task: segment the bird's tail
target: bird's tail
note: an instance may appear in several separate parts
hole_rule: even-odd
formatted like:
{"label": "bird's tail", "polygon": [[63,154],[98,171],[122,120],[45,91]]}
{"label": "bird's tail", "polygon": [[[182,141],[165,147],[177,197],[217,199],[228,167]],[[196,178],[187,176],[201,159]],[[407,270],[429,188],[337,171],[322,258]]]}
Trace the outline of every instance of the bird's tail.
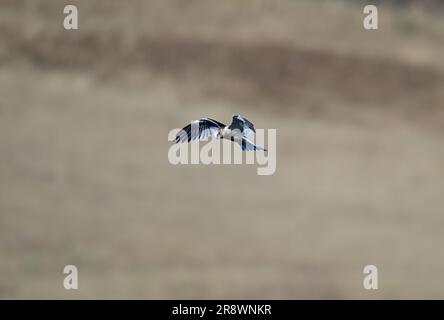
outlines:
{"label": "bird's tail", "polygon": [[241,145],[243,151],[268,151],[267,149],[262,147],[258,146],[251,141],[245,137],[243,137],[241,143],[239,140],[239,142]]}

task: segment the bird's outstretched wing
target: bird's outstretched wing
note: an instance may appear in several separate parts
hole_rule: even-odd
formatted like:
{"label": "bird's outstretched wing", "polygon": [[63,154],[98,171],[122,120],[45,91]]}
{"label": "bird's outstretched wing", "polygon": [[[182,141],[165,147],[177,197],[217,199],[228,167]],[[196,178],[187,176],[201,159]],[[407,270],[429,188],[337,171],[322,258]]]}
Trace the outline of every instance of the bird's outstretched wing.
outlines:
{"label": "bird's outstretched wing", "polygon": [[203,118],[192,122],[188,125],[179,131],[179,132],[176,136],[176,143],[183,142],[189,142],[196,139],[205,139],[211,136],[217,137],[220,130],[225,127],[225,125],[213,119],[209,118]]}
{"label": "bird's outstretched wing", "polygon": [[243,151],[254,151],[259,150],[268,151],[268,150],[259,146],[258,146],[244,136],[242,139],[236,140],[235,141],[239,143],[241,146]]}
{"label": "bird's outstretched wing", "polygon": [[255,134],[256,132],[254,125],[250,121],[243,117],[239,115],[235,115],[232,117],[232,121],[228,128],[232,130],[239,130],[242,134],[246,135]]}

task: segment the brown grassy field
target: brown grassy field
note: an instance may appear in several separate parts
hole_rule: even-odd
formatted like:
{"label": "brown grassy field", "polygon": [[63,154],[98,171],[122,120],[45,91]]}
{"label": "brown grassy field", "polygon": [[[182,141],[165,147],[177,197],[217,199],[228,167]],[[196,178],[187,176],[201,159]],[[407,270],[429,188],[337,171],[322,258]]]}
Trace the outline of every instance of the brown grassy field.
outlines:
{"label": "brown grassy field", "polygon": [[[444,298],[443,268],[444,150],[444,22],[442,14],[432,15],[415,6],[403,11],[380,5],[380,30],[366,32],[362,27],[362,6],[347,2],[327,1],[253,0],[133,1],[131,6],[122,1],[18,1],[0,1],[0,298],[284,298]],[[273,176],[257,176],[255,165],[172,166],[168,161],[168,132],[204,115],[226,122],[235,112],[246,116],[259,128],[277,128],[277,170]],[[62,27],[64,3],[79,5],[80,30],[66,31]],[[79,267],[79,291],[68,291],[63,288],[63,267],[69,263]],[[363,290],[363,267],[369,263],[379,267],[379,291]]]}

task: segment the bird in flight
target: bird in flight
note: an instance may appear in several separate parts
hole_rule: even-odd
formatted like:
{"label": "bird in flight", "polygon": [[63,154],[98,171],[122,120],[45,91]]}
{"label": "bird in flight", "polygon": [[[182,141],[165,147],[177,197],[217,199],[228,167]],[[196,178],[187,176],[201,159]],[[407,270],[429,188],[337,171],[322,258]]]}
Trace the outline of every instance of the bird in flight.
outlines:
{"label": "bird in flight", "polygon": [[216,139],[227,139],[239,143],[243,151],[258,150],[262,150],[267,151],[267,149],[258,146],[246,137],[246,136],[257,133],[252,122],[239,115],[233,115],[231,124],[227,125],[210,118],[203,118],[193,121],[188,125],[179,131],[174,142],[178,143],[189,142],[192,140],[200,139],[205,139],[211,136]]}

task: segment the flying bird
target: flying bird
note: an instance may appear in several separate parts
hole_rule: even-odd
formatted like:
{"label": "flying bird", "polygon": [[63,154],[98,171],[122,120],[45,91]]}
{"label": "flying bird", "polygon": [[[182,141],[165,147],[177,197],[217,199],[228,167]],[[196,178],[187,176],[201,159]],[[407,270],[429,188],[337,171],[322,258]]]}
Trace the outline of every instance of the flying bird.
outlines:
{"label": "flying bird", "polygon": [[176,136],[176,143],[190,142],[191,140],[202,139],[206,139],[211,136],[216,139],[227,139],[239,143],[243,151],[258,150],[268,151],[266,149],[256,145],[246,137],[256,133],[253,123],[239,115],[233,115],[231,124],[227,125],[210,118],[203,118],[193,121],[188,125],[179,131],[179,132]]}

